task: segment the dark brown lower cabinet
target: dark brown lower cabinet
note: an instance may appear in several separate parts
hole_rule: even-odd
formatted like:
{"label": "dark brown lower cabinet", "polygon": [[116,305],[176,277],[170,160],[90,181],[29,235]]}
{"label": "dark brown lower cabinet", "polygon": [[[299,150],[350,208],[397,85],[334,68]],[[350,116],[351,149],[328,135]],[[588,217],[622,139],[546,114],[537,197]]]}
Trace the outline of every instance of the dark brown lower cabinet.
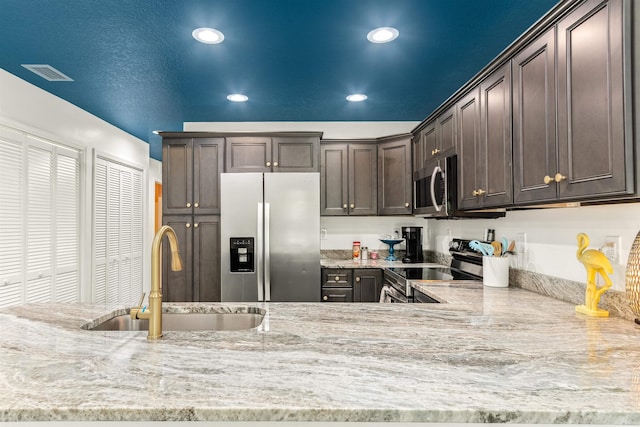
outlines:
{"label": "dark brown lower cabinet", "polygon": [[321,300],[324,302],[378,302],[380,293],[382,288],[383,278],[381,269],[340,269],[322,268],[322,296]]}
{"label": "dark brown lower cabinet", "polygon": [[163,244],[163,261],[162,270],[163,282],[162,287],[163,301],[183,302],[206,301],[215,302],[220,301],[221,296],[220,275],[220,216],[214,215],[193,216],[189,215],[164,216],[164,224],[171,226],[175,230],[178,241],[179,250],[183,263],[183,270],[175,272],[170,270],[170,253],[168,244]]}

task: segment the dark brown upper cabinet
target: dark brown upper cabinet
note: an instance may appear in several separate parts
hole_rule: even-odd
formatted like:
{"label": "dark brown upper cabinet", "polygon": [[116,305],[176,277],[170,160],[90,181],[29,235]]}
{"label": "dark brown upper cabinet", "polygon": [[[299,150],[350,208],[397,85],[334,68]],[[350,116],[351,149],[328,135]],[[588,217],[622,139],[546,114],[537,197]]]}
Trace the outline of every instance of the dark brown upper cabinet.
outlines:
{"label": "dark brown upper cabinet", "polygon": [[479,86],[471,91],[458,102],[458,106],[459,198],[459,208],[464,209],[472,209],[507,206],[511,204],[513,199],[512,174],[511,105],[511,78],[510,65],[506,64],[496,70],[481,82]]}
{"label": "dark brown upper cabinet", "polygon": [[557,198],[557,186],[550,181],[557,171],[556,108],[555,62],[555,28],[552,28],[526,47],[512,59],[513,95],[514,203],[518,203],[553,200]]}
{"label": "dark brown upper cabinet", "polygon": [[406,135],[384,138],[380,138],[378,148],[378,215],[400,215],[412,213],[412,193],[413,186],[411,164],[411,135]]}
{"label": "dark brown upper cabinet", "polygon": [[226,138],[226,172],[319,172],[319,134],[316,135],[276,136],[232,136]]}
{"label": "dark brown upper cabinet", "polygon": [[623,2],[619,0],[602,1],[591,0],[582,4],[557,23],[557,107],[558,163],[557,170],[549,174],[557,188],[558,198],[563,199],[632,193],[633,160],[631,138],[625,138],[625,123],[631,125],[630,115],[631,105],[625,105],[625,63],[633,58],[624,55],[624,41]]}
{"label": "dark brown upper cabinet", "polygon": [[163,138],[163,160],[162,164],[163,180],[163,215],[214,214],[220,214],[220,193],[219,173],[223,171],[224,149],[224,138]]}
{"label": "dark brown upper cabinet", "polygon": [[343,140],[321,144],[320,150],[321,154],[321,215],[328,216],[367,215],[377,215],[377,145],[374,141],[369,142],[361,141],[353,143]]}
{"label": "dark brown upper cabinet", "polygon": [[423,169],[428,161],[444,153],[448,153],[455,149],[456,145],[456,108],[453,106],[436,117],[422,128],[413,139],[413,172]]}
{"label": "dark brown upper cabinet", "polygon": [[624,56],[623,45],[623,3],[617,0],[607,1],[587,1],[560,20],[557,24],[517,54],[512,61],[514,74],[514,197],[516,203],[576,200],[602,196],[631,193],[633,184],[630,175],[633,168],[629,138],[625,138]]}

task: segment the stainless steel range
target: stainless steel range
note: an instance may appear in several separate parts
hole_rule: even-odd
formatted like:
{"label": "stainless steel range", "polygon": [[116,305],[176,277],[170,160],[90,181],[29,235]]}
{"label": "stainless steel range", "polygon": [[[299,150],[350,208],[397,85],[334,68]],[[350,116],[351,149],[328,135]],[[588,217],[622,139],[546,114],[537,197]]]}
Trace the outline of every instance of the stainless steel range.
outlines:
{"label": "stainless steel range", "polygon": [[449,249],[452,260],[450,267],[394,267],[385,269],[384,276],[384,285],[381,297],[381,302],[407,303],[412,302],[427,302],[438,303],[434,299],[412,288],[409,284],[410,279],[431,282],[472,281],[482,285],[482,256],[469,247],[469,240],[455,238],[451,241]]}

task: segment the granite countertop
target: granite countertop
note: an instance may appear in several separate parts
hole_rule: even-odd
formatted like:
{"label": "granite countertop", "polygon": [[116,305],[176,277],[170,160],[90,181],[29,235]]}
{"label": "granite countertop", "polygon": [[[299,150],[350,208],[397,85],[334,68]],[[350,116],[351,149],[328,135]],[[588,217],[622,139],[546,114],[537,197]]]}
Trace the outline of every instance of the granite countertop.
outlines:
{"label": "granite countertop", "polygon": [[[145,332],[100,332],[83,330],[80,326],[127,311],[125,307],[111,307],[76,304],[34,304],[0,309],[0,422],[69,420],[124,421],[151,420],[197,421],[345,421],[567,423],[640,424],[640,327],[619,318],[591,318],[575,313],[573,305],[518,288],[487,288],[473,283],[413,283],[443,304],[372,304],[278,303],[248,305],[266,308],[267,314],[261,328],[230,332],[166,332],[162,340],[148,343]],[[171,311],[234,310],[234,304],[170,304],[164,306]]]}
{"label": "granite countertop", "polygon": [[328,268],[372,268],[383,269],[393,267],[441,267],[441,264],[433,263],[413,263],[409,264],[398,261],[387,261],[383,259],[369,260],[339,259],[321,259],[321,267]]}

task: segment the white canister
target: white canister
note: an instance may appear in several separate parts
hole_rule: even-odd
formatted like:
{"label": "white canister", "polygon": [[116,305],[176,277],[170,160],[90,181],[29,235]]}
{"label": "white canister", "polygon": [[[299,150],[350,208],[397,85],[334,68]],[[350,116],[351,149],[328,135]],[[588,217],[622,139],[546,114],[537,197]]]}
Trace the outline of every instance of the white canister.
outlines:
{"label": "white canister", "polygon": [[483,283],[485,286],[496,287],[509,287],[509,257],[483,256]]}

